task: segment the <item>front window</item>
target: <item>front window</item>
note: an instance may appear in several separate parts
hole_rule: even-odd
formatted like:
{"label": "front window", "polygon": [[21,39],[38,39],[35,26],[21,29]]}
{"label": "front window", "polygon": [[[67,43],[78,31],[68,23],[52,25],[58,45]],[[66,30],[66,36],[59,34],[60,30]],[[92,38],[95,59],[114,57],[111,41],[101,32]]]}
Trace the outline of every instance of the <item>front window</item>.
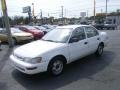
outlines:
{"label": "front window", "polygon": [[65,28],[57,29],[59,28],[55,29],[45,35],[42,39],[42,40],[54,42],[66,43],[68,40],[71,34],[72,30],[70,29],[65,29],[67,28],[63,29]]}
{"label": "front window", "polygon": [[78,28],[76,28],[72,35],[72,38],[75,38],[79,40],[77,41],[81,40],[86,39],[85,32],[84,33],[84,28],[80,27]]}

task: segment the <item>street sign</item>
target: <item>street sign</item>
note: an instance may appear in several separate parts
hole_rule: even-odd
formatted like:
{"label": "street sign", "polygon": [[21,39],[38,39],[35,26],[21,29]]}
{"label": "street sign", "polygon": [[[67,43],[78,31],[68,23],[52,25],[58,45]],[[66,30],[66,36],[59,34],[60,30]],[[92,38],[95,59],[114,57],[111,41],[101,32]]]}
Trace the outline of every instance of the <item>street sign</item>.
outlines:
{"label": "street sign", "polygon": [[80,12],[80,16],[83,17],[87,16],[86,15],[86,12]]}
{"label": "street sign", "polygon": [[31,12],[31,7],[29,6],[25,7],[23,7],[23,13],[26,13]]}

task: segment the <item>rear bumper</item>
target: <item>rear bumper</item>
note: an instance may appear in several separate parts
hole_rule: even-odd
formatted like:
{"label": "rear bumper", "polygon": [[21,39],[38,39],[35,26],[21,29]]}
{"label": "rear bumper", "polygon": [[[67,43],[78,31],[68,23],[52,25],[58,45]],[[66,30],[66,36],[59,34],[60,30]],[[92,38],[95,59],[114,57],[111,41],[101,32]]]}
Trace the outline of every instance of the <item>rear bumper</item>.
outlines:
{"label": "rear bumper", "polygon": [[37,74],[38,73],[47,71],[48,62],[44,62],[39,64],[30,64],[19,60],[12,55],[10,57],[12,65],[14,68],[26,74]]}

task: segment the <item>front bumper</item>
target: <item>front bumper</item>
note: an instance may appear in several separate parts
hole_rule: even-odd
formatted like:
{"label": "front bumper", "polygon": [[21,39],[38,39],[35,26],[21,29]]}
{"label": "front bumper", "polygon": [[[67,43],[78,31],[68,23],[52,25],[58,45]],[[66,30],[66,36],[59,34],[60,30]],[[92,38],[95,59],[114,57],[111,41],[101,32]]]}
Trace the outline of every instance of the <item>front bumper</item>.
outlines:
{"label": "front bumper", "polygon": [[34,40],[33,37],[17,37],[17,41],[20,42],[26,42],[29,41],[27,42],[32,41]]}
{"label": "front bumper", "polygon": [[12,55],[10,56],[11,62],[13,67],[22,72],[26,74],[37,74],[38,73],[47,71],[48,63],[49,62],[45,62],[37,64],[30,64],[23,61],[21,61],[16,58]]}

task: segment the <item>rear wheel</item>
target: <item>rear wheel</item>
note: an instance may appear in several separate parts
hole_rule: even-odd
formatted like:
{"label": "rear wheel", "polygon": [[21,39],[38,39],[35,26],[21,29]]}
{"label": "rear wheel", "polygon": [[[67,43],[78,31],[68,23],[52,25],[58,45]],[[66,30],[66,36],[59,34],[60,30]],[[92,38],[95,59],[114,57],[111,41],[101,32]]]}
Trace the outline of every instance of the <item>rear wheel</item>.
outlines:
{"label": "rear wheel", "polygon": [[104,45],[102,44],[100,44],[97,49],[96,54],[95,52],[96,56],[101,56],[103,53]]}
{"label": "rear wheel", "polygon": [[56,76],[60,75],[60,73],[61,75],[64,69],[64,64],[65,66],[63,59],[61,57],[57,57],[53,59],[50,63],[48,67],[48,71],[51,75]]}

